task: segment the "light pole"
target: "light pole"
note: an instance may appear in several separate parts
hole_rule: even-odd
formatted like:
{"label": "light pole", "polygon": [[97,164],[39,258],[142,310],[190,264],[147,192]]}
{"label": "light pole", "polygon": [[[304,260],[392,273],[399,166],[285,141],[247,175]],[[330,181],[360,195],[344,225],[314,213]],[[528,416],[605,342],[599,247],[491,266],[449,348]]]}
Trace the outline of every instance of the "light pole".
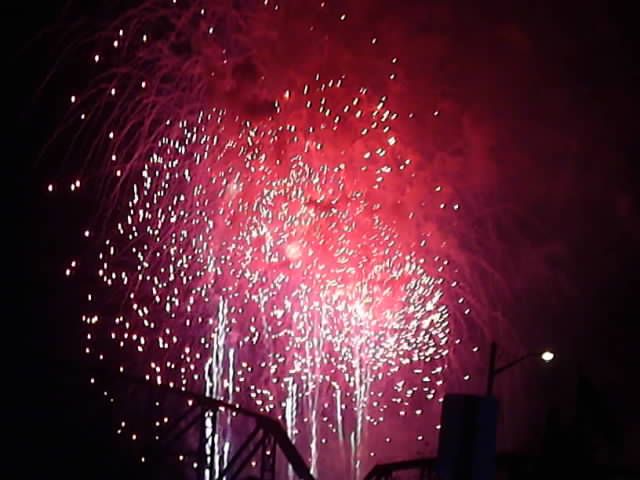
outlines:
{"label": "light pole", "polygon": [[496,367],[497,347],[496,342],[492,342],[490,347],[489,366],[487,381],[486,395],[491,396],[492,394],[494,382],[497,375],[531,357],[538,357],[547,363],[551,362],[554,358],[554,353],[548,350],[535,352],[531,352],[520,357],[499,367]]}

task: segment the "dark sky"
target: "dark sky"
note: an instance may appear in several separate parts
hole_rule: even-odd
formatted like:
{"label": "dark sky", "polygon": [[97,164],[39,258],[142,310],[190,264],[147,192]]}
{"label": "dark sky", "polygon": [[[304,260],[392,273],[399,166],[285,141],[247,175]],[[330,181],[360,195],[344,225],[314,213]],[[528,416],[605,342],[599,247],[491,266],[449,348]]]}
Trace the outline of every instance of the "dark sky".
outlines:
{"label": "dark sky", "polygon": [[[64,28],[54,27],[65,2],[49,1],[35,7],[29,2],[12,2],[4,11],[3,47],[5,51],[4,91],[9,107],[4,116],[4,140],[5,184],[9,186],[6,207],[9,216],[4,235],[10,242],[4,253],[12,268],[4,340],[9,358],[5,363],[12,381],[4,383],[12,408],[8,413],[18,431],[14,445],[32,461],[13,461],[22,478],[37,478],[36,473],[77,472],[81,478],[107,478],[109,468],[131,472],[125,460],[120,460],[108,409],[68,365],[79,366],[80,334],[76,296],[62,280],[63,263],[84,246],[76,233],[91,210],[92,199],[68,201],[63,196],[51,201],[44,190],[52,175],[64,177],[73,170],[73,160],[64,160],[61,146],[40,161],[39,156],[61,118],[68,99],[66,87],[78,70],[72,60],[40,91],[67,41]],[[542,323],[562,359],[562,351],[571,352],[571,357],[541,377],[540,383],[566,397],[555,402],[569,418],[573,409],[572,390],[580,371],[600,390],[625,435],[627,452],[640,450],[637,343],[639,337],[636,277],[640,267],[640,207],[638,189],[637,87],[639,80],[631,8],[599,2],[564,2],[563,6],[509,9],[514,22],[534,31],[565,89],[568,85],[584,106],[592,154],[584,157],[584,171],[602,175],[603,183],[584,206],[573,239],[575,250],[570,269],[577,288],[560,310],[557,317]],[[499,14],[503,6],[496,2],[486,8]],[[75,18],[77,4],[64,19]],[[89,15],[84,21],[88,26],[93,21]],[[83,21],[78,9],[77,21]]]}
{"label": "dark sky", "polygon": [[[62,281],[61,268],[70,256],[82,248],[77,232],[91,208],[78,207],[84,203],[60,197],[55,203],[44,195],[48,179],[54,177],[67,179],[77,164],[67,158],[59,148],[41,158],[45,145],[54,134],[69,98],[65,90],[78,72],[69,58],[64,65],[56,65],[57,59],[73,37],[63,25],[92,24],[91,16],[82,16],[92,9],[90,5],[73,5],[74,14],[65,13],[63,24],[58,20],[72,2],[56,1],[33,4],[16,2],[6,6],[3,39],[6,77],[3,82],[7,92],[8,111],[3,136],[9,169],[6,179],[9,186],[7,202],[9,245],[6,257],[11,268],[10,290],[5,334],[9,379],[4,384],[9,402],[5,413],[12,433],[7,440],[11,454],[5,456],[3,477],[12,478],[134,478],[135,470],[126,458],[120,456],[114,437],[111,413],[98,393],[88,388],[86,373],[82,371],[80,351],[80,324],[75,291]],[[50,72],[65,70],[66,74],[47,80]]]}

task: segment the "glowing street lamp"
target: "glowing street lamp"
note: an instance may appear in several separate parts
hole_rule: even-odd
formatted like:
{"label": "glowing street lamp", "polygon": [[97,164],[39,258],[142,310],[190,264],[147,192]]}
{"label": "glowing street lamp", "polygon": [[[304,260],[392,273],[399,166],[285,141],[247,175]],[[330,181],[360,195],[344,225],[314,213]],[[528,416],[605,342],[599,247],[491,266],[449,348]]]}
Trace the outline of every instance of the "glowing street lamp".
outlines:
{"label": "glowing street lamp", "polygon": [[545,363],[549,363],[550,362],[554,359],[555,355],[554,353],[548,350],[541,352],[541,358]]}
{"label": "glowing street lamp", "polygon": [[538,357],[546,363],[550,363],[554,359],[555,355],[552,351],[548,350],[531,352],[520,357],[499,367],[496,367],[497,346],[495,342],[492,342],[490,350],[489,369],[488,373],[486,395],[488,396],[492,395],[494,381],[497,375],[514,366],[529,358]]}

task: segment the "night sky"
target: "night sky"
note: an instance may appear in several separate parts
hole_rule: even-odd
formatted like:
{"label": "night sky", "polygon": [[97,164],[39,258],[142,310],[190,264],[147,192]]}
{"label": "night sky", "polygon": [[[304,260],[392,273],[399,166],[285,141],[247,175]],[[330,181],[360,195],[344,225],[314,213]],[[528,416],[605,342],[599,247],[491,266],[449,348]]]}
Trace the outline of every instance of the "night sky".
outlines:
{"label": "night sky", "polygon": [[[582,387],[597,392],[587,397],[600,399],[582,407],[588,417],[600,417],[605,425],[614,425],[611,443],[621,463],[639,462],[631,453],[640,451],[640,427],[637,348],[640,335],[637,308],[637,273],[640,266],[640,179],[638,166],[637,87],[639,80],[631,7],[611,6],[603,2],[562,2],[563,6],[515,8],[496,1],[480,13],[456,1],[460,11],[482,18],[505,17],[528,34],[538,57],[548,58],[547,71],[531,81],[539,94],[566,98],[565,118],[575,135],[579,177],[558,206],[563,215],[549,215],[541,208],[540,221],[559,231],[566,254],[557,266],[567,280],[566,292],[552,300],[533,297],[523,310],[544,304],[537,329],[526,332],[532,344],[545,342],[558,352],[554,367],[524,366],[520,373],[533,379],[516,383],[526,390],[514,393],[514,410],[501,421],[511,427],[525,416],[533,416],[540,427],[530,439],[522,431],[502,438],[503,449],[540,452],[545,413],[554,407],[567,424],[576,414],[576,384],[583,377]],[[11,380],[3,382],[10,406],[5,413],[17,434],[6,438],[19,455],[7,464],[24,478],[67,473],[82,478],[110,478],[110,472],[121,472],[121,479],[135,473],[127,457],[126,444],[116,442],[110,410],[87,382],[81,352],[81,330],[77,302],[83,291],[63,277],[64,263],[87,245],[77,233],[96,208],[96,199],[85,191],[82,203],[63,195],[48,198],[45,187],[52,178],[70,178],[78,161],[64,156],[64,141],[43,154],[44,145],[54,135],[68,103],[68,84],[87,70],[72,58],[57,66],[56,60],[72,37],[64,27],[73,23],[69,31],[90,32],[99,8],[80,7],[73,2],[50,1],[36,7],[26,2],[12,4],[6,11],[3,44],[5,51],[5,96],[10,107],[4,116],[4,161],[10,172],[3,178],[8,189],[5,256],[11,268],[6,281],[10,288],[4,320],[5,367]],[[531,118],[544,117],[531,100],[510,107],[527,110]],[[539,392],[545,401],[530,405],[517,399]],[[532,147],[544,155],[546,144],[535,143]],[[527,136],[527,131],[514,126],[513,134]],[[550,181],[557,172],[548,171]]]}

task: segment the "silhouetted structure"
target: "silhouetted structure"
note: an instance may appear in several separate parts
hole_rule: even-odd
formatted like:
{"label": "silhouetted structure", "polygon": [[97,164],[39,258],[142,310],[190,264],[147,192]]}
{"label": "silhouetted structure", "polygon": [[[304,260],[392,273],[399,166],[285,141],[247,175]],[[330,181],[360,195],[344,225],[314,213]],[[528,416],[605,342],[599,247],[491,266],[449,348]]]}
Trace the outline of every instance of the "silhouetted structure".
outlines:
{"label": "silhouetted structure", "polygon": [[[276,478],[276,461],[278,448],[294,475],[301,480],[315,480],[303,458],[287,435],[280,422],[272,418],[227,402],[161,385],[154,384],[139,378],[109,375],[101,372],[103,377],[107,376],[112,384],[116,382],[123,383],[130,389],[141,389],[152,394],[155,401],[159,399],[173,406],[186,405],[184,410],[165,426],[161,440],[154,442],[147,442],[141,449],[141,463],[148,465],[150,469],[164,470],[159,468],[168,459],[179,456],[172,448],[182,440],[183,445],[189,445],[188,438],[199,438],[194,449],[182,449],[180,457],[188,458],[195,468],[184,470],[193,472],[192,477],[198,480],[204,479],[206,470],[212,473],[211,480],[218,478],[228,480],[242,479],[247,467],[257,455],[259,459],[260,480],[272,480]],[[215,452],[215,426],[219,411],[224,411],[241,416],[253,422],[253,428],[233,454],[226,464],[213,465],[222,460],[206,453],[205,446],[209,442]],[[209,419],[210,429],[208,434],[205,429],[205,419]],[[215,471],[219,472],[216,478],[212,475]]]}
{"label": "silhouetted structure", "polygon": [[438,448],[438,472],[441,479],[446,480],[492,480],[495,476],[496,432],[498,404],[495,398],[486,396],[451,394],[447,394],[444,399],[441,417],[441,427]]}

